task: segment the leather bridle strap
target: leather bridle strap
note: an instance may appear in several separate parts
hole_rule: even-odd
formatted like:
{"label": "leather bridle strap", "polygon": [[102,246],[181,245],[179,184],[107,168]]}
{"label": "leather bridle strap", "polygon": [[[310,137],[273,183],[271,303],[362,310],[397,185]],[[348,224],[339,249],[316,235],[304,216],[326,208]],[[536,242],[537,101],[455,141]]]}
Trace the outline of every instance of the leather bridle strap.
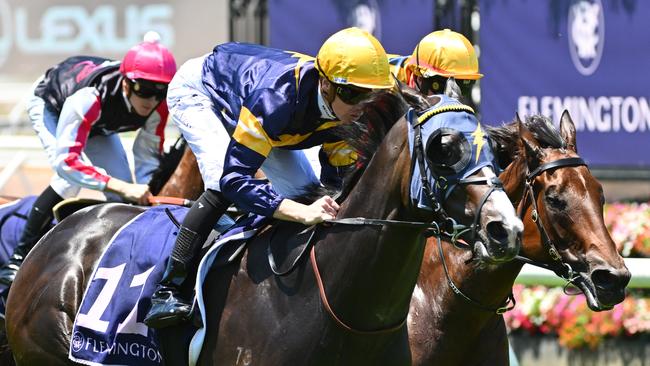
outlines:
{"label": "leather bridle strap", "polygon": [[533,185],[535,178],[545,171],[556,168],[582,166],[587,166],[583,159],[575,157],[576,158],[566,158],[543,164],[528,174],[525,183],[524,195],[520,203],[519,215],[522,220],[525,213],[525,206],[527,198],[530,196],[532,208],[532,217],[540,233],[542,244],[553,261],[552,263],[541,263],[519,255],[514,259],[533,265],[553,271],[556,275],[569,281],[573,280],[574,274],[570,265],[563,261],[555,245],[550,239],[541,220]]}
{"label": "leather bridle strap", "polygon": [[559,159],[552,162],[546,163],[541,165],[527,175],[527,180],[531,181],[540,174],[545,171],[548,170],[560,167],[577,166],[587,166],[587,165],[582,158],[575,157],[573,158],[569,158]]}
{"label": "leather bridle strap", "polygon": [[310,258],[314,275],[318,286],[321,300],[327,312],[330,316],[337,324],[339,326],[349,332],[361,335],[379,335],[391,333],[402,329],[406,323],[407,317],[405,317],[402,321],[395,325],[387,328],[375,330],[361,330],[353,328],[341,320],[335,313],[331,307],[327,298],[323,283],[318,267],[315,255],[315,246],[311,246]]}
{"label": "leather bridle strap", "polygon": [[516,304],[512,291],[510,293],[502,303],[501,306],[495,307],[491,307],[483,304],[463,293],[454,282],[449,274],[442,246],[440,237],[437,237],[437,243],[440,257],[446,277],[449,286],[455,294],[459,296],[472,305],[482,310],[493,313],[502,314],[513,309]]}

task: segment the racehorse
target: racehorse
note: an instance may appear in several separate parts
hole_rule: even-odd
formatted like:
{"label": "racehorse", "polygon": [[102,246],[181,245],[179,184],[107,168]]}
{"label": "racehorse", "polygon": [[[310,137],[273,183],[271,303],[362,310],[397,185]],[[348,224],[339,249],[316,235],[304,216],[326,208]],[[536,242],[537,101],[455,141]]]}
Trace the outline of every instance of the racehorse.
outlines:
{"label": "racehorse", "polygon": [[[198,364],[206,365],[251,363],[258,364],[302,364],[321,365],[363,363],[382,364],[381,353],[392,333],[406,334],[404,323],[423,254],[425,229],[437,234],[444,223],[456,222],[448,218],[439,226],[431,221],[448,215],[476,230],[484,243],[480,253],[492,255],[494,260],[508,260],[517,252],[521,224],[504,193],[491,183],[496,177],[489,167],[477,170],[440,202],[443,209],[424,210],[415,207],[409,195],[410,178],[414,170],[407,134],[411,128],[403,116],[407,106],[399,94],[380,93],[360,106],[360,123],[348,126],[349,142],[366,147],[366,153],[361,153],[357,168],[346,180],[338,219],[365,217],[361,226],[343,223],[317,226],[309,233],[311,273],[307,261],[298,261],[296,270],[284,277],[274,277],[267,256],[268,239],[276,232],[269,229],[249,243],[247,252],[236,261],[209,273],[204,285],[207,332]],[[117,204],[98,206],[70,216],[46,235],[26,260],[13,285],[8,304],[7,329],[10,344],[19,365],[66,365],[72,327],[88,278],[111,236],[123,225],[141,212],[142,208]],[[452,166],[458,158],[455,148],[459,133],[426,137],[427,151],[419,150],[419,156],[441,156],[443,165]],[[179,346],[179,335],[171,330],[159,333],[162,344]],[[278,226],[298,238],[305,229],[302,225],[283,223]],[[400,347],[393,350],[401,355],[399,364],[410,364],[409,348]],[[178,362],[165,358],[168,365]],[[424,188],[434,189],[431,181]],[[482,148],[491,151],[488,144]]]}
{"label": "racehorse", "polygon": [[[511,124],[489,130],[490,137],[499,145],[507,167],[500,177],[513,204],[517,205],[525,226],[521,253],[523,261],[513,261],[495,266],[483,266],[467,264],[468,254],[445,243],[444,262],[440,261],[442,250],[435,238],[428,239],[423,262],[411,303],[408,324],[408,336],[415,365],[508,365],[508,342],[504,321],[500,313],[505,310],[516,277],[527,260],[554,271],[583,291],[592,311],[608,310],[624,299],[624,290],[631,276],[604,224],[602,207],[604,202],[602,187],[591,174],[585,163],[577,154],[576,131],[570,116],[566,110],[561,118],[560,131],[556,130],[548,119],[537,116],[528,119],[524,126],[518,119]],[[458,295],[450,283],[449,278],[460,291]],[[449,275],[445,274],[445,262]]]}

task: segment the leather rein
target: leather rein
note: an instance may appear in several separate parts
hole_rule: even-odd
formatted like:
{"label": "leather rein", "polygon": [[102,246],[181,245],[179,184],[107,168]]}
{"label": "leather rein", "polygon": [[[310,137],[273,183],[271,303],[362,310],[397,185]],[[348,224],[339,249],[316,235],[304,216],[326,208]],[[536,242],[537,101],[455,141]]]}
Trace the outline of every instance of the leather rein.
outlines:
{"label": "leather rein", "polygon": [[[490,187],[483,196],[477,209],[472,225],[468,226],[458,224],[454,219],[448,216],[432,191],[427,177],[424,159],[424,150],[422,142],[421,123],[417,123],[413,127],[415,131],[414,146],[414,153],[415,157],[413,165],[417,163],[420,173],[421,184],[432,204],[432,209],[435,219],[431,222],[406,221],[358,217],[327,220],[320,225],[315,225],[307,230],[313,230],[304,248],[286,271],[279,271],[276,265],[272,253],[268,251],[269,263],[274,274],[281,276],[287,275],[293,271],[307,250],[310,249],[310,260],[319,290],[320,299],[327,312],[339,327],[349,332],[362,335],[378,335],[391,333],[400,330],[405,325],[408,314],[398,323],[384,328],[373,330],[361,330],[350,325],[337,316],[329,303],[316,258],[314,241],[316,231],[323,225],[376,226],[408,227],[422,230],[425,237],[436,236],[439,242],[442,235],[448,238],[456,246],[459,238],[467,232],[471,233],[469,240],[474,241],[480,221],[481,211],[494,191],[503,190],[503,186],[498,177],[472,177],[458,180],[457,184],[461,185],[478,184],[485,184]],[[337,202],[343,199],[337,197]]]}

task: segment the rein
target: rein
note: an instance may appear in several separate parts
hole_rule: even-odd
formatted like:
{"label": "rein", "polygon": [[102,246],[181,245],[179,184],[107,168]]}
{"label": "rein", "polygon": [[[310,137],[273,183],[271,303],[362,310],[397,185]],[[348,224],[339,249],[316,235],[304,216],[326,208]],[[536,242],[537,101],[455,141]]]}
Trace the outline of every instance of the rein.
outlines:
{"label": "rein", "polygon": [[[358,226],[383,226],[408,227],[423,230],[424,237],[437,236],[439,245],[441,236],[449,237],[456,246],[460,236],[471,230],[471,240],[475,239],[482,209],[493,192],[497,190],[503,190],[503,186],[498,177],[477,177],[458,180],[459,185],[478,184],[486,184],[491,186],[483,196],[477,209],[473,222],[471,226],[460,225],[452,218],[448,216],[431,190],[425,170],[420,124],[417,124],[414,150],[420,171],[421,183],[431,201],[435,219],[429,223],[424,222],[378,219],[359,217],[326,220],[323,224],[332,224]],[[310,258],[315,278],[318,285],[321,301],[331,318],[343,329],[352,333],[363,335],[377,335],[391,333],[400,329],[405,325],[408,314],[398,324],[382,329],[366,331],[357,329],[347,324],[338,317],[330,305],[324,287],[315,255],[315,246],[311,244],[317,229],[315,227],[304,248],[288,270],[281,272],[277,270],[272,255],[269,250],[269,261],[272,271],[278,275],[285,275],[292,272],[300,259],[311,245]],[[462,293],[454,284],[447,271],[446,263],[443,263],[448,280],[453,290],[470,301],[474,301]],[[514,307],[514,299],[511,295],[506,305],[493,310],[504,312]],[[513,305],[508,308],[507,304],[512,299]],[[439,222],[443,222],[444,230],[440,228]]]}

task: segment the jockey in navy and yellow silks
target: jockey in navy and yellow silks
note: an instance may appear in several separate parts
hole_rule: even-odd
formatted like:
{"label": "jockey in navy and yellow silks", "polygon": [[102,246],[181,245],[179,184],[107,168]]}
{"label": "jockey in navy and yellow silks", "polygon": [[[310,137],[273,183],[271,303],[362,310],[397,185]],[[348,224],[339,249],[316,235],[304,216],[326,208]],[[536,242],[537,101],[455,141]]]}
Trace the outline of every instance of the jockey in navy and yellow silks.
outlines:
{"label": "jockey in navy and yellow silks", "polygon": [[[191,303],[179,297],[179,288],[188,273],[194,271],[201,247],[210,230],[231,203],[246,211],[280,219],[312,225],[334,217],[339,207],[332,198],[325,196],[310,205],[304,205],[287,198],[298,194],[304,186],[319,183],[301,149],[321,145],[322,180],[336,180],[336,167],[354,163],[354,154],[331,132],[338,124],[352,122],[354,105],[367,98],[372,90],[394,88],[394,80],[390,73],[387,56],[381,44],[371,35],[357,28],[348,28],[336,33],[326,40],[315,58],[296,53],[249,44],[229,43],[215,47],[213,52],[185,63],[170,84],[167,100],[172,121],[178,126],[196,156],[206,189],[187,214],[181,227],[164,275],[152,299],[152,306],[144,320],[150,327],[157,328],[173,325],[186,318],[191,308]],[[255,179],[257,169],[262,169],[268,180]]]}
{"label": "jockey in navy and yellow silks", "polygon": [[390,55],[389,61],[392,73],[402,82],[426,95],[440,94],[444,92],[446,79],[452,77],[456,80],[464,94],[474,81],[484,77],[479,71],[478,59],[474,48],[469,40],[461,34],[447,29],[430,33],[419,42],[410,56]]}

